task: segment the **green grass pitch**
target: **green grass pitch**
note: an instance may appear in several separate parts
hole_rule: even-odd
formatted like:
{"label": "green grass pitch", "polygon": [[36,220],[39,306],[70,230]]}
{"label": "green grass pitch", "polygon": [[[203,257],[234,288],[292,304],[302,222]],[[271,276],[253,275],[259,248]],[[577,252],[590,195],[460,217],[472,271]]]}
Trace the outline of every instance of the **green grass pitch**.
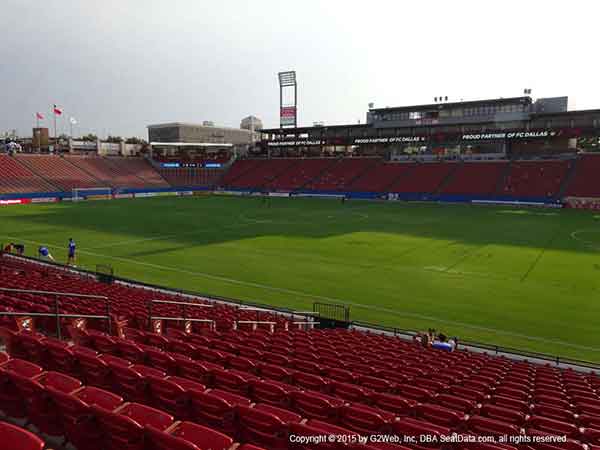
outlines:
{"label": "green grass pitch", "polygon": [[209,197],[163,198],[4,207],[0,211],[0,242],[19,241],[27,245],[27,254],[34,255],[40,242],[48,245],[57,260],[65,262],[67,239],[72,236],[78,244],[78,264],[89,269],[103,263],[112,265],[117,275],[183,289],[306,310],[316,301],[351,304],[351,318],[409,329],[436,328],[467,339],[600,362],[598,323],[600,315],[600,229],[599,216],[581,211],[454,205],[390,203],[312,199],[272,199],[267,207],[260,198]]}

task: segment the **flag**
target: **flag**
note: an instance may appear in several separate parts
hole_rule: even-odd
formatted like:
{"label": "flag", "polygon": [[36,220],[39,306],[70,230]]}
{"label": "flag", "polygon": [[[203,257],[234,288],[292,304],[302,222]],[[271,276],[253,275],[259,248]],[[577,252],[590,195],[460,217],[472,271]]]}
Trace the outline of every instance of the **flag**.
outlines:
{"label": "flag", "polygon": [[61,107],[60,109],[55,103],[53,106],[53,110],[54,114],[59,116],[62,115],[63,111]]}
{"label": "flag", "polygon": [[70,122],[72,125],[76,125],[77,124],[77,120],[73,117],[70,117]]}
{"label": "flag", "polygon": [[41,120],[45,119],[44,118],[44,115],[42,113],[38,112],[36,112],[35,115],[36,119]]}

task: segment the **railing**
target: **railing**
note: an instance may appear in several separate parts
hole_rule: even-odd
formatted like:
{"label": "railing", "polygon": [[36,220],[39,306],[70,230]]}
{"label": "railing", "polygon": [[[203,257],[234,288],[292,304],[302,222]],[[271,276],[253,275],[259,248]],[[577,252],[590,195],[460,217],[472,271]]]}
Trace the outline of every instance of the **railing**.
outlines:
{"label": "railing", "polygon": [[[59,303],[60,297],[74,297],[79,298],[102,299],[105,303],[106,316],[100,316],[88,317],[97,319],[101,318],[105,318],[108,320],[107,324],[109,332],[112,330],[110,314],[110,299],[106,296],[64,292],[35,290],[8,288],[0,288],[1,292],[25,293],[30,294],[35,294],[47,296],[54,296],[55,309],[55,313],[28,313],[23,315],[32,316],[42,314],[49,314],[49,317],[56,317],[57,333],[58,338],[61,339],[62,335],[60,323],[60,317],[66,317],[73,316],[77,318],[86,318],[82,315],[70,315],[60,314]],[[4,314],[7,315],[18,315],[16,314]]]}
{"label": "railing", "polygon": [[[208,319],[202,319],[186,318],[186,306],[200,307],[205,308],[213,308],[215,305],[210,304],[191,302],[177,301],[167,300],[153,299],[148,301],[148,311],[149,329],[152,330],[153,322],[157,320],[164,321],[174,321],[193,322],[198,322],[211,323],[210,330],[216,330],[216,325],[214,320]],[[181,306],[181,317],[169,317],[153,316],[152,313],[154,304],[164,304],[177,305]]]}
{"label": "railing", "polygon": [[259,327],[257,326],[263,324],[265,325],[269,325],[269,330],[272,334],[274,332],[276,323],[275,321],[264,321],[256,320],[258,321],[242,320],[235,320],[233,323],[233,329],[236,330],[238,329],[240,324],[251,324],[252,326],[252,330],[254,331]]}

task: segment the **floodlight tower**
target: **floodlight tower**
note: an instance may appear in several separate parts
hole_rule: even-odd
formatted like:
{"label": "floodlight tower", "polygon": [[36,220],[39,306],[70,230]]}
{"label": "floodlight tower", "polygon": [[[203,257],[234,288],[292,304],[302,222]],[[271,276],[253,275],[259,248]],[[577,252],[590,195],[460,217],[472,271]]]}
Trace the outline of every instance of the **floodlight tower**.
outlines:
{"label": "floodlight tower", "polygon": [[[289,127],[297,127],[297,94],[296,71],[286,71],[278,73],[280,92],[280,128]],[[293,88],[293,102],[288,101],[284,101],[284,92],[290,92]]]}

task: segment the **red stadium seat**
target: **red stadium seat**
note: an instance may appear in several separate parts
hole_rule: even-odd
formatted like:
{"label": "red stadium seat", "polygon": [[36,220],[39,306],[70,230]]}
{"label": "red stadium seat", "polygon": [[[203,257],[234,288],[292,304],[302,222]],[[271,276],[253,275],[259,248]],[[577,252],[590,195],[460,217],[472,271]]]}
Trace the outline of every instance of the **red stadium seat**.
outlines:
{"label": "red stadium seat", "polygon": [[98,357],[79,349],[75,349],[74,354],[77,360],[78,371],[82,379],[85,384],[108,390],[112,389],[111,377],[110,376],[111,371],[107,363]]}
{"label": "red stadium seat", "polygon": [[111,380],[112,380],[112,388],[111,390],[120,395],[128,401],[133,402],[146,403],[147,401],[146,382],[144,377],[137,371],[130,367],[125,367],[111,362],[109,364]]}
{"label": "red stadium seat", "polygon": [[168,374],[175,375],[177,372],[177,365],[175,360],[172,356],[165,352],[147,347],[146,352],[146,356],[148,365],[152,367],[160,370]]}
{"label": "red stadium seat", "polygon": [[520,411],[491,404],[486,404],[482,406],[480,411],[480,415],[494,419],[500,420],[509,423],[519,426],[523,425],[527,417],[525,414]]}
{"label": "red stadium seat", "polygon": [[369,403],[372,392],[368,389],[354,384],[338,382],[339,381],[333,381],[330,385],[330,392],[335,396],[343,399],[349,402]]}
{"label": "red stadium seat", "polygon": [[18,353],[11,355],[16,358],[21,358],[30,362],[43,365],[45,353],[44,338],[41,336],[26,332],[22,332],[14,334],[11,345],[11,349],[17,348],[20,349]]}
{"label": "red stadium seat", "polygon": [[234,434],[236,430],[235,415],[237,405],[249,406],[251,402],[247,398],[216,389],[205,392],[201,392],[194,390],[189,391],[191,401],[190,408],[190,420],[222,431],[228,434]]}
{"label": "red stadium seat", "polygon": [[91,406],[91,410],[97,421],[99,429],[102,433],[102,441],[103,445],[106,450],[144,450],[145,446],[145,436],[144,427],[148,425],[152,426],[160,430],[165,430],[174,422],[171,416],[149,407],[133,403],[125,403],[112,412],[95,406]]}
{"label": "red stadium seat", "polygon": [[223,367],[218,365],[206,362],[195,361],[185,357],[179,357],[175,357],[177,368],[177,375],[181,377],[196,381],[204,385],[209,386],[213,386],[214,371],[218,369],[223,369]]}
{"label": "red stadium seat", "polygon": [[440,394],[435,397],[432,400],[434,403],[444,407],[455,411],[459,411],[465,414],[470,414],[477,409],[477,402],[473,400],[468,399],[450,394]]}
{"label": "red stadium seat", "polygon": [[483,435],[499,436],[502,435],[512,435],[517,436],[521,434],[519,427],[515,425],[505,422],[477,415],[470,418],[467,423],[467,427],[469,431]]}
{"label": "red stadium seat", "polygon": [[[102,435],[97,426],[91,413],[90,405],[77,396],[77,393],[71,394],[48,388],[49,395],[50,395],[56,408],[57,416],[66,439],[77,448],[83,448],[91,450],[102,450]],[[123,399],[120,403],[114,403],[115,408],[121,404]],[[87,387],[83,389],[95,389]],[[104,408],[110,410],[114,408]]]}
{"label": "red stadium seat", "polygon": [[[357,435],[350,430],[332,425],[328,423],[316,420],[310,420],[306,423],[294,423],[290,424],[290,434],[294,436],[293,441],[290,441],[289,450],[342,450],[347,447],[341,436]],[[311,436],[318,439],[329,436],[340,437],[332,442],[326,439],[317,443],[311,443],[311,441],[301,441],[300,437],[306,438]]]}
{"label": "red stadium seat", "polygon": [[227,450],[232,447],[234,441],[230,437],[209,428],[190,422],[176,422],[168,428],[164,430],[157,429],[151,425],[146,426],[147,438],[146,450]]}
{"label": "red stadium seat", "polygon": [[46,339],[44,342],[45,349],[47,354],[45,359],[44,364],[47,369],[70,374],[75,376],[78,375],[77,366],[77,361],[74,353],[64,342],[52,339]]}
{"label": "red stadium seat", "polygon": [[146,379],[150,403],[153,407],[161,409],[179,419],[186,419],[189,415],[189,394],[184,388],[175,382],[162,377],[148,376]]}
{"label": "red stadium seat", "polygon": [[466,420],[465,414],[463,412],[457,411],[441,406],[434,404],[419,404],[415,409],[416,417],[437,425],[443,426],[454,429],[455,428],[459,428],[463,426]]}
{"label": "red stadium seat", "polygon": [[388,394],[375,393],[372,397],[373,406],[395,414],[398,416],[406,416],[410,414],[417,402],[411,399],[396,395]]}
{"label": "red stadium seat", "polygon": [[129,340],[121,339],[117,341],[118,354],[123,358],[134,363],[144,363],[146,356],[145,351],[138,345],[134,342]]}
{"label": "red stadium seat", "polygon": [[285,420],[270,411],[253,408],[246,406],[238,406],[237,410],[238,414],[239,432],[241,440],[245,442],[251,442],[271,449],[280,450],[287,450],[289,441],[288,430],[288,425]]}
{"label": "red stadium seat", "polygon": [[202,384],[195,381],[189,379],[176,376],[167,376],[166,379],[177,384],[186,391],[193,389],[198,391],[202,391],[206,390],[206,386],[202,385]]}
{"label": "red stadium seat", "polygon": [[292,401],[292,409],[302,415],[303,417],[327,421],[331,420],[335,421],[339,414],[340,407],[344,404],[343,400],[336,398],[314,391],[297,391],[291,393]]}
{"label": "red stadium seat", "polygon": [[[6,445],[10,442],[11,448],[22,450],[40,450],[44,449],[45,445],[44,441],[40,439],[32,433],[26,430],[5,422],[0,422],[0,441]],[[4,447],[8,449],[10,447]]]}
{"label": "red stadium seat", "polygon": [[282,382],[287,383],[291,383],[294,372],[294,370],[289,368],[283,367],[279,365],[264,363],[259,363],[259,375],[264,378]]}
{"label": "red stadium seat", "polygon": [[414,442],[409,442],[412,448],[420,450],[428,448],[440,448],[437,446],[433,447],[432,443],[423,442],[426,439],[436,440],[438,443],[442,441],[442,436],[450,434],[450,429],[440,426],[432,424],[428,422],[411,418],[404,418],[399,421],[392,423],[392,432],[399,436],[405,436],[414,439]]}
{"label": "red stadium seat", "polygon": [[578,439],[580,434],[578,427],[573,424],[540,416],[532,416],[527,422],[527,427],[533,429],[543,432],[550,433],[556,433],[567,436],[569,438]]}
{"label": "red stadium seat", "polygon": [[99,352],[103,354],[112,354],[116,355],[118,353],[118,349],[117,342],[110,336],[103,333],[93,331],[88,333],[90,338],[92,347]]}
{"label": "red stadium seat", "polygon": [[376,434],[384,434],[389,432],[392,423],[395,419],[394,414],[389,412],[358,404],[352,405],[345,405],[340,408],[338,422],[341,426],[365,435]]}
{"label": "red stadium seat", "polygon": [[295,386],[294,386],[269,380],[257,380],[259,379],[251,381],[250,386],[251,398],[255,401],[269,404],[274,406],[289,407],[291,403],[291,393],[299,389]]}
{"label": "red stadium seat", "polygon": [[245,396],[249,395],[250,383],[257,378],[253,374],[238,371],[231,369],[227,370],[223,369],[214,369],[212,373],[214,378],[213,384],[216,388],[225,390],[237,394]]}
{"label": "red stadium seat", "polygon": [[328,380],[318,375],[296,371],[292,376],[293,384],[299,387],[310,390],[323,392],[327,392],[329,389],[329,384],[330,384]]}

